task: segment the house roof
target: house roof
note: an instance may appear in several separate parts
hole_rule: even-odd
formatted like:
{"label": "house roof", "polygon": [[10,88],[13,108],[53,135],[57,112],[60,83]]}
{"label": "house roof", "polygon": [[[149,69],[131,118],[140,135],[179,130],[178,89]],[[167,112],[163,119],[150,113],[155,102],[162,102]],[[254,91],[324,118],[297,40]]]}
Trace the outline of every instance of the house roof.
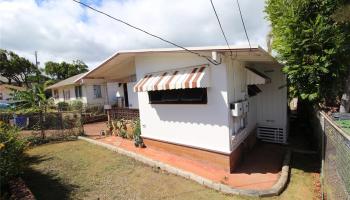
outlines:
{"label": "house roof", "polygon": [[[105,60],[100,64],[92,70],[85,74],[83,78],[99,78],[112,79],[112,77],[116,79],[126,77],[131,75],[135,73],[134,56],[140,54],[165,53],[187,53],[187,51],[183,49],[179,48],[156,48],[154,49],[147,49],[129,50],[125,50],[119,51],[110,57]],[[248,54],[244,56],[245,59],[253,61],[257,58],[269,62],[276,62],[273,57],[258,45],[246,46],[236,46],[232,45],[229,49],[227,46],[213,46],[191,47],[186,47],[188,50],[196,52],[231,52],[243,54]]]}
{"label": "house roof", "polygon": [[2,76],[0,76],[0,82],[7,83],[8,81],[8,79]]}
{"label": "house roof", "polygon": [[59,82],[48,87],[45,89],[52,89],[61,87],[69,85],[73,85],[77,83],[77,81],[78,81],[85,76],[88,72],[84,72],[84,73],[79,74],[68,78]]}
{"label": "house roof", "polygon": [[8,88],[22,91],[25,90],[26,90],[26,88],[13,85],[5,84],[0,84],[0,90],[8,89]]}

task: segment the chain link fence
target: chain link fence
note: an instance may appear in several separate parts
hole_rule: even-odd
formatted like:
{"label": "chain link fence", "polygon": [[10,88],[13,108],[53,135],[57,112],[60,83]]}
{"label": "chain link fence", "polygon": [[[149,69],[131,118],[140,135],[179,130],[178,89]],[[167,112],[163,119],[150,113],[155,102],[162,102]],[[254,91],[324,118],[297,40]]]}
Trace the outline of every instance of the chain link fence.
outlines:
{"label": "chain link fence", "polygon": [[0,121],[11,124],[20,128],[22,136],[31,139],[32,141],[43,140],[56,140],[68,138],[74,136],[78,136],[84,132],[83,127],[83,121],[81,112],[51,112],[45,113],[37,112],[39,113],[21,114],[16,115],[8,113],[0,113]]}
{"label": "chain link fence", "polygon": [[342,129],[338,127],[332,119],[324,113],[320,111],[319,121],[323,131],[323,142],[322,149],[323,153],[322,180],[323,191],[325,199],[337,200],[339,199],[350,200],[350,136],[345,133]]}

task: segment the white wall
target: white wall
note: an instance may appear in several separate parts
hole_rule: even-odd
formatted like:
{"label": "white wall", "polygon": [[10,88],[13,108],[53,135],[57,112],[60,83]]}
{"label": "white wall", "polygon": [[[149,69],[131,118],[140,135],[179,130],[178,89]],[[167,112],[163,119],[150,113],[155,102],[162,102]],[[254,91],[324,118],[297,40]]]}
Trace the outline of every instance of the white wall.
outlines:
{"label": "white wall", "polygon": [[258,97],[257,96],[253,96],[248,98],[249,108],[247,115],[248,119],[247,130],[248,133],[250,133],[256,128],[257,124],[257,101]]}
{"label": "white wall", "polygon": [[[148,92],[138,92],[138,98],[139,102],[142,136],[155,139],[207,149],[221,152],[230,153],[230,141],[227,91],[226,66],[224,63],[216,66],[210,65],[211,77],[211,87],[207,88],[208,100],[208,104],[187,105],[181,104],[176,105],[162,104],[149,104]],[[167,53],[165,54],[157,54],[137,56],[135,60],[137,80],[143,77],[145,73],[153,72],[209,63],[201,57],[180,53]]]}
{"label": "white wall", "polygon": [[[100,98],[95,98],[94,96],[93,89],[93,85],[95,84],[85,84],[81,85],[82,87],[82,98],[78,98],[78,100],[75,95],[75,85],[71,85],[58,88],[59,98],[57,99],[55,99],[55,103],[61,102],[66,100],[64,100],[63,90],[64,91],[70,90],[70,99],[65,101],[67,101],[79,100],[85,103],[93,105],[95,104],[98,105],[102,105],[107,103],[107,96],[106,85],[104,84],[99,84],[101,83],[95,85],[101,85],[101,89],[102,97]],[[57,90],[55,89],[52,90],[52,94],[54,97],[54,90]]]}
{"label": "white wall", "polygon": [[[83,86],[85,89],[86,93],[85,95],[87,99],[87,104],[96,105],[102,105],[107,104],[108,100],[107,99],[107,85],[105,84],[84,84]],[[101,85],[101,98],[95,98],[94,96],[94,92],[93,87],[95,85]]]}
{"label": "white wall", "polygon": [[135,86],[137,82],[129,82],[131,83],[127,83],[128,97],[129,104],[129,108],[133,108],[135,109],[139,108],[138,98],[138,94],[137,93],[133,91],[133,87]]}
{"label": "white wall", "polygon": [[[245,63],[237,60],[230,61],[230,56],[225,57],[228,59],[227,74],[226,72],[228,83],[228,99],[229,103],[231,103],[239,101],[247,100],[248,96],[247,93],[246,76]],[[230,112],[229,117],[229,123],[230,137],[234,136],[235,128],[237,132],[240,126],[240,120],[242,120],[238,117],[232,117]],[[249,121],[249,117],[247,126],[251,125],[253,122]]]}
{"label": "white wall", "polygon": [[117,99],[117,97],[123,97],[124,95],[123,88],[122,84],[120,87],[119,84],[120,83],[115,82],[113,83],[107,83],[108,96],[109,104],[113,105],[114,104],[116,103]]}
{"label": "white wall", "polygon": [[258,123],[264,125],[268,125],[273,127],[286,128],[287,124],[287,92],[286,79],[285,75],[281,72],[281,68],[277,66],[276,67],[270,66],[256,66],[256,68],[259,68],[259,71],[263,72],[269,77],[270,77],[272,82],[269,84],[261,85],[257,86],[263,91],[257,96]]}

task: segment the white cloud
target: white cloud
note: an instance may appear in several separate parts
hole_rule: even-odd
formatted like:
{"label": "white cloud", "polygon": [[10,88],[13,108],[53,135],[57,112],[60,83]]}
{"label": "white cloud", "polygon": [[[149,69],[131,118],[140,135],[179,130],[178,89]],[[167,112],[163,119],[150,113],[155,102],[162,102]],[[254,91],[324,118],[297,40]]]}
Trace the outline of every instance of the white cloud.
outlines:
{"label": "white cloud", "polygon": [[[60,61],[64,60],[69,61],[76,59],[80,59],[87,63],[91,68],[118,50],[144,48],[171,47],[170,45],[139,32],[104,16],[82,7],[70,0],[41,0],[40,6],[33,0],[0,0],[0,48],[11,50],[34,61],[34,50],[39,51],[39,60],[43,63],[49,60]],[[185,46],[224,45],[225,41],[222,36],[209,0],[178,0],[174,1],[164,0],[123,0],[119,1],[103,0],[97,4],[91,5],[141,28],[179,44]],[[265,46],[265,38],[268,31],[268,23],[263,16],[264,0],[245,0],[240,2],[251,43]],[[231,44],[247,44],[235,0],[213,0],[227,36]]]}

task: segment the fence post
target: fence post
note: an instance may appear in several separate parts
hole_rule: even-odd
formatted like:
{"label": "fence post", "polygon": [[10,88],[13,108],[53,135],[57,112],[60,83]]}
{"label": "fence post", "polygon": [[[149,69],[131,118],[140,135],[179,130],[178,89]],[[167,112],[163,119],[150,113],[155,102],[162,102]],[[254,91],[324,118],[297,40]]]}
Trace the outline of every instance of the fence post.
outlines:
{"label": "fence post", "polygon": [[321,188],[321,199],[323,200],[324,198],[324,172],[325,154],[325,137],[326,131],[325,122],[325,118],[321,111],[318,111],[320,115],[321,131],[322,135],[321,136],[321,172],[320,176]]}
{"label": "fence post", "polygon": [[85,134],[84,127],[83,111],[81,108],[80,113],[80,119],[81,127],[81,131],[82,132],[78,133],[84,135]]}
{"label": "fence post", "polygon": [[39,115],[40,125],[41,135],[42,139],[45,139],[45,135],[44,124],[43,115],[43,111],[41,110]]}
{"label": "fence post", "polygon": [[63,116],[62,112],[59,112],[60,122],[61,129],[62,131],[62,136],[64,133],[64,127],[63,120]]}

